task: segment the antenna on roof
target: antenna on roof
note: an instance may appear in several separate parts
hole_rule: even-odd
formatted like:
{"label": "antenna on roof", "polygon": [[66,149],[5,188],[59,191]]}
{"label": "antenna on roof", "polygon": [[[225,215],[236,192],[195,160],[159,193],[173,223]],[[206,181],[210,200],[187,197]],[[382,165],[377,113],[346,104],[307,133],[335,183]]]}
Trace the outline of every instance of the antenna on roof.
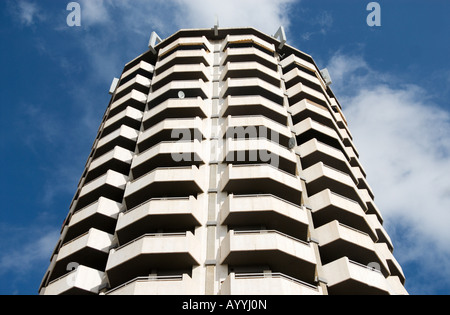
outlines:
{"label": "antenna on roof", "polygon": [[214,31],[214,35],[217,36],[218,36],[219,22],[219,20],[218,15],[215,15],[215,20]]}
{"label": "antenna on roof", "polygon": [[158,34],[157,33],[153,31],[150,38],[148,46],[149,48],[153,53],[154,54],[156,54],[156,51],[155,46],[163,40],[158,36]]}
{"label": "antenna on roof", "polygon": [[277,31],[273,37],[280,40],[280,44],[278,48],[278,49],[282,49],[287,41],[287,40],[284,28],[285,27],[281,26],[280,27]]}
{"label": "antenna on roof", "polygon": [[113,95],[118,85],[119,81],[119,79],[118,78],[114,78],[110,87],[109,94],[112,95]]}

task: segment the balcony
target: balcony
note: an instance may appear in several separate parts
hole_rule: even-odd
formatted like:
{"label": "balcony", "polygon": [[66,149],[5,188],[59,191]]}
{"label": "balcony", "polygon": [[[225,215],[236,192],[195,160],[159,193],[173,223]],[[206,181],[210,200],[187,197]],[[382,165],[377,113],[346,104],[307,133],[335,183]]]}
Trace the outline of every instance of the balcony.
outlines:
{"label": "balcony", "polygon": [[252,116],[261,115],[278,123],[283,125],[287,125],[287,119],[288,115],[286,109],[282,106],[267,99],[261,96],[248,96],[236,97],[228,96],[223,103],[222,108],[220,115],[221,117],[234,116],[243,116],[250,115]]}
{"label": "balcony", "polygon": [[237,48],[247,47],[251,45],[250,47],[255,47],[269,54],[273,57],[273,53],[275,50],[275,46],[272,44],[264,40],[257,36],[248,34],[246,35],[227,35],[222,45],[220,50],[223,51],[231,47],[234,49]]}
{"label": "balcony", "polygon": [[67,233],[64,239],[67,242],[87,232],[91,227],[108,233],[113,234],[114,232],[118,215],[121,209],[121,204],[109,199],[102,197],[100,197],[97,201],[78,211],[73,214],[70,220]]}
{"label": "balcony", "polygon": [[386,262],[376,249],[375,244],[369,235],[354,228],[342,224],[337,221],[333,221],[316,229],[317,235],[319,242],[322,263],[326,264],[344,256],[351,260],[356,261],[364,265],[368,265],[375,263],[380,266],[381,273],[388,277],[389,273],[389,269]]}
{"label": "balcony", "polygon": [[352,147],[344,147],[344,150],[349,159],[349,162],[352,167],[358,167],[363,175],[366,176],[366,173],[362,165],[359,160],[359,158],[355,150],[354,151]]}
{"label": "balcony", "polygon": [[230,78],[258,78],[264,80],[264,81],[273,85],[278,88],[280,88],[281,81],[280,76],[277,71],[272,70],[262,65],[257,62],[240,62],[232,63],[228,62],[223,69],[220,81],[224,81]]}
{"label": "balcony", "polygon": [[221,285],[220,294],[223,295],[324,295],[321,288],[280,273],[271,273],[231,273]]}
{"label": "balcony", "polygon": [[156,232],[161,229],[164,230],[170,229],[175,230],[194,230],[195,227],[200,225],[201,211],[197,199],[192,196],[176,198],[152,199],[147,202],[121,214],[117,222],[116,231],[119,242],[123,244],[148,233]]}
{"label": "balcony", "polygon": [[350,175],[341,171],[324,164],[323,162],[319,162],[312,166],[311,166],[303,171],[303,176],[305,177],[309,196],[310,195],[314,195],[326,189],[328,189],[340,195],[355,201],[359,203],[363,210],[367,210],[365,202],[361,198],[354,182]]}
{"label": "balcony", "polygon": [[125,175],[129,174],[130,167],[134,152],[132,152],[117,145],[114,149],[92,161],[89,166],[87,172],[85,181],[86,183],[91,181],[106,173],[109,169]]}
{"label": "balcony", "polygon": [[346,153],[345,155],[348,156],[348,152],[346,151],[344,146],[339,136],[335,130],[314,120],[309,117],[298,123],[293,127],[293,129],[297,137],[297,141],[299,145],[300,145],[313,139],[317,139],[318,141],[328,145]]}
{"label": "balcony", "polygon": [[193,50],[193,48],[203,49],[208,52],[214,51],[213,47],[205,36],[199,37],[181,37],[175,40],[163,48],[159,49],[159,53],[160,61],[170,57],[174,53],[183,50]]}
{"label": "balcony", "polygon": [[283,104],[284,96],[281,89],[261,79],[257,78],[245,78],[237,79],[233,78],[228,78],[222,87],[220,94],[220,98],[227,98],[229,95],[234,96],[255,96],[259,95],[281,105]]}
{"label": "balcony", "polygon": [[339,259],[323,266],[323,276],[328,282],[328,290],[330,295],[385,295],[389,294],[389,286],[383,274],[375,269],[366,266],[352,261],[345,257]]}
{"label": "balcony", "polygon": [[301,69],[305,69],[309,71],[310,72],[314,73],[317,71],[315,65],[310,62],[298,57],[293,54],[281,60],[281,65],[283,69],[288,68],[292,66],[297,66],[301,68]]}
{"label": "balcony", "polygon": [[69,268],[71,263],[74,263],[98,270],[104,270],[108,256],[109,251],[113,243],[113,235],[107,233],[93,228],[91,228],[88,232],[66,243],[60,248],[53,271],[49,280],[51,281],[68,273],[71,269]]}
{"label": "balcony", "polygon": [[147,94],[141,92],[137,90],[132,90],[130,93],[114,101],[110,106],[110,110],[108,118],[110,118],[123,111],[125,108],[130,107],[134,108],[140,111],[144,111],[147,99]]}
{"label": "balcony", "polygon": [[384,228],[382,224],[379,220],[376,215],[372,214],[366,214],[367,219],[373,229],[376,231],[379,243],[386,243],[391,253],[394,249],[392,242],[389,236]]}
{"label": "balcony", "polygon": [[388,246],[386,243],[376,243],[375,246],[377,251],[384,260],[385,261],[386,261],[390,271],[390,275],[398,277],[401,283],[404,285],[405,281],[405,276],[402,268],[398,262],[393,255]]}
{"label": "balcony", "polygon": [[222,241],[220,248],[220,264],[227,264],[232,267],[236,267],[262,265],[268,265],[271,270],[275,270],[297,279],[305,281],[309,283],[313,283],[315,274],[316,264],[316,260],[314,252],[312,248],[309,244],[276,231],[265,230],[261,231],[234,231],[232,229]]}
{"label": "balcony", "polygon": [[347,130],[346,128],[338,128],[339,132],[343,140],[344,145],[350,147],[356,151],[357,151],[356,148],[353,143],[353,138]]}
{"label": "balcony", "polygon": [[135,296],[172,295],[194,295],[197,290],[198,286],[195,285],[191,277],[186,274],[181,275],[167,276],[158,276],[138,277],[106,293],[106,295],[119,295],[124,296],[131,295]]}
{"label": "balcony", "polygon": [[106,268],[106,272],[112,288],[137,277],[146,276],[150,274],[152,270],[174,271],[179,270],[190,269],[195,265],[199,265],[200,249],[199,241],[191,232],[181,233],[147,234],[139,238],[116,249],[111,251]]}
{"label": "balcony", "polygon": [[104,123],[103,130],[101,136],[102,138],[108,135],[118,129],[123,125],[125,125],[131,128],[136,130],[140,130],[141,123],[143,116],[142,112],[132,107],[127,107],[121,112],[109,119]]}
{"label": "balcony", "polygon": [[202,99],[206,99],[211,97],[211,83],[207,82],[206,83],[201,79],[196,80],[173,81],[165,85],[154,92],[150,93],[148,100],[149,107],[150,109],[170,99],[180,99],[180,92],[183,92],[183,96],[186,98],[194,98],[201,97]]}
{"label": "balcony", "polygon": [[209,52],[203,47],[195,50],[179,50],[172,53],[168,57],[158,61],[156,64],[156,70],[158,73],[162,73],[171,67],[176,64],[198,64],[202,63],[206,66],[209,66],[213,64],[212,57],[214,55]]}
{"label": "balcony", "polygon": [[80,192],[75,210],[79,210],[92,203],[98,200],[99,197],[105,197],[112,200],[121,203],[125,187],[128,181],[128,176],[119,173],[112,170],[107,170],[106,174],[90,182],[83,187]]}
{"label": "balcony", "polygon": [[96,159],[106,153],[112,150],[117,146],[119,146],[130,151],[134,152],[139,133],[139,131],[129,127],[123,124],[120,128],[104,137],[99,140],[97,144],[93,159]]}
{"label": "balcony", "polygon": [[173,81],[199,80],[201,80],[205,82],[210,81],[210,70],[202,63],[197,64],[176,64],[166,70],[162,72],[158,71],[158,74],[153,77],[152,84],[152,89],[153,93],[162,87]]}
{"label": "balcony", "polygon": [[[353,140],[353,137],[347,125],[345,120],[344,120],[342,115],[339,112],[337,113],[333,111],[332,110],[332,115],[334,116],[336,123],[337,126],[339,127],[341,134],[345,134],[346,136],[349,140]],[[331,106],[334,108],[337,108],[335,107]]]}
{"label": "balcony", "polygon": [[318,162],[322,162],[326,165],[332,165],[336,169],[345,173],[352,177],[354,182],[359,182],[352,171],[352,168],[348,162],[347,158],[343,152],[339,150],[334,147],[319,141],[314,138],[297,147],[301,157],[302,166],[304,169],[308,168],[312,166]]}
{"label": "balcony", "polygon": [[328,101],[324,94],[307,86],[302,83],[298,83],[287,90],[289,101],[289,105],[293,105],[305,99],[307,99],[313,102],[323,106],[328,107]]}
{"label": "balcony", "polygon": [[201,173],[195,165],[190,167],[158,168],[134,181],[128,183],[125,192],[124,200],[128,209],[131,209],[144,202],[153,198],[168,197],[180,197],[193,195],[194,196],[203,192],[202,185],[203,180],[202,179]]}
{"label": "balcony", "polygon": [[333,111],[332,112],[337,122],[337,124],[339,127],[340,128],[345,128],[348,132],[348,126],[347,121],[345,117],[340,108],[340,106],[337,102],[336,98],[332,97],[331,96],[330,100]]}
{"label": "balcony", "polygon": [[172,141],[162,142],[143,152],[135,156],[131,168],[134,179],[137,179],[156,168],[163,167],[178,167],[204,164],[202,150],[202,144],[197,140],[184,142],[180,141]]}
{"label": "balcony", "polygon": [[238,165],[236,164],[248,164],[269,163],[275,167],[276,167],[291,174],[295,174],[297,165],[295,154],[279,144],[264,138],[250,139],[238,139],[226,138],[223,154],[223,163]]}
{"label": "balcony", "polygon": [[154,66],[144,61],[141,61],[131,68],[125,71],[122,75],[120,80],[120,84],[124,84],[131,80],[137,75],[141,75],[148,78],[151,78],[153,74],[154,70]]}
{"label": "balcony", "polygon": [[238,116],[236,117],[228,116],[223,124],[222,124],[219,136],[221,138],[254,138],[266,138],[287,147],[289,141],[292,137],[292,134],[287,126],[276,122],[263,116],[257,115],[259,116]]}
{"label": "balcony", "polygon": [[50,282],[43,292],[40,294],[53,296],[56,295],[97,295],[101,286],[105,284],[103,272],[84,266],[78,266],[75,270],[62,277]]}
{"label": "balcony", "polygon": [[409,295],[403,284],[401,283],[400,279],[396,276],[390,276],[387,278],[386,279],[390,288],[390,294],[393,295]]}
{"label": "balcony", "polygon": [[300,205],[302,192],[301,183],[299,178],[276,168],[268,164],[252,165],[234,165],[230,164],[225,170],[221,179],[221,190],[238,195],[246,194],[272,194],[295,204]]}
{"label": "balcony", "polygon": [[294,68],[290,70],[286,73],[283,76],[286,83],[286,88],[288,89],[296,84],[301,83],[319,92],[319,93],[323,93],[327,88],[323,81],[318,79],[317,74],[307,70],[304,70],[305,68],[294,67]]}
{"label": "balcony", "polygon": [[382,224],[384,220],[382,215],[380,211],[376,205],[371,195],[367,189],[359,189],[359,192],[363,201],[366,203],[367,209],[366,213],[369,214],[375,214],[380,222]]}
{"label": "balcony", "polygon": [[[327,107],[317,104],[306,99],[305,99],[291,106],[288,111],[292,114],[293,120],[294,125],[308,118],[310,118],[315,121],[334,130],[339,136],[338,132],[339,128],[334,121],[332,116]],[[340,137],[341,141],[343,139]]]}
{"label": "balcony", "polygon": [[194,117],[206,118],[208,111],[208,106],[206,101],[199,97],[195,98],[189,99],[170,99],[154,107],[145,113],[143,119],[144,131],[159,123],[166,119],[183,118],[196,118]]}
{"label": "balcony", "polygon": [[137,74],[134,78],[130,80],[125,83],[123,83],[116,89],[114,97],[115,99],[119,99],[135,90],[140,92],[144,94],[148,94],[150,88],[151,82],[151,78]]}
{"label": "balcony", "polygon": [[316,228],[336,220],[342,223],[357,229],[368,234],[374,242],[378,240],[378,237],[375,229],[369,221],[359,203],[335,193],[328,189],[326,189],[309,197],[309,204],[311,207]]}
{"label": "balcony", "polygon": [[306,212],[303,208],[288,202],[272,195],[237,195],[229,194],[221,208],[219,216],[219,221],[221,225],[228,225],[229,229],[234,229],[247,226],[263,226],[268,229],[281,231],[286,234],[301,240],[306,240],[308,235],[309,221]]}
{"label": "balcony", "polygon": [[269,55],[256,48],[252,47],[242,48],[230,48],[226,50],[221,60],[220,65],[224,65],[230,62],[257,62],[262,65],[274,71],[278,71],[278,65],[276,60],[273,56],[269,56]]}
{"label": "balcony", "polygon": [[364,175],[359,167],[351,167],[352,171],[352,172],[357,179],[358,181],[358,188],[361,189],[366,189],[372,199],[375,197],[373,192],[371,188],[366,179],[365,175]]}
{"label": "balcony", "polygon": [[166,119],[148,129],[141,133],[137,142],[137,145],[139,152],[143,152],[163,141],[194,141],[196,138],[199,142],[204,138],[203,133],[203,123],[200,117],[195,118],[173,119]]}

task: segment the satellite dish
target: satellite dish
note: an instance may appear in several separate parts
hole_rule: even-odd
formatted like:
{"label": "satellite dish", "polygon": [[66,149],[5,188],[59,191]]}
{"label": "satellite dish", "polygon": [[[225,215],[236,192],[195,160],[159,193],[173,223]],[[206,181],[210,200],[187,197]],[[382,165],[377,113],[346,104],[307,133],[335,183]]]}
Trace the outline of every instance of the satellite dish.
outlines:
{"label": "satellite dish", "polygon": [[184,99],[185,97],[185,93],[183,91],[179,91],[178,93],[178,97],[181,99]]}
{"label": "satellite dish", "polygon": [[293,136],[293,138],[290,138],[289,141],[288,145],[289,149],[293,149],[296,145],[296,140]]}

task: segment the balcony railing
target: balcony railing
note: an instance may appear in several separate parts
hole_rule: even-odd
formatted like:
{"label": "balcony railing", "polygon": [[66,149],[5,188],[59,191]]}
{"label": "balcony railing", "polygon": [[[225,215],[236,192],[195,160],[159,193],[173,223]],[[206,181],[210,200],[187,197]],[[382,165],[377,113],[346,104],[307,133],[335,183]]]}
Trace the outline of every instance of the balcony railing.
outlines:
{"label": "balcony railing", "polygon": [[264,272],[262,273],[231,273],[221,285],[220,294],[225,295],[323,295],[321,288],[282,273],[276,272]]}
{"label": "balcony railing", "polygon": [[278,104],[271,101],[261,96],[246,96],[236,97],[228,96],[225,100],[221,111],[220,116],[224,117],[231,116],[245,116],[249,115],[253,116],[258,115],[262,115],[285,126],[287,125],[287,117],[288,115],[286,109]]}
{"label": "balcony railing", "polygon": [[[198,193],[203,192],[202,186],[202,180],[199,169],[194,165],[190,167],[160,167],[155,169],[135,180],[128,183],[125,192],[124,198],[128,208],[132,208],[141,203],[152,198],[159,197],[173,197],[195,195]],[[173,189],[174,185],[178,185],[176,190]]]}
{"label": "balcony railing", "polygon": [[53,280],[47,285],[43,294],[46,295],[62,295],[66,294],[83,295],[87,295],[89,294],[94,295],[99,293],[99,289],[104,283],[104,273],[100,271],[80,265],[72,271],[60,277]]}
{"label": "balcony railing", "polygon": [[111,250],[106,268],[106,272],[112,288],[127,282],[131,279],[149,274],[149,270],[162,270],[165,272],[173,272],[181,270],[187,270],[199,264],[200,247],[198,245],[198,237],[188,230],[188,232],[172,233],[152,233],[143,235],[115,249]]}
{"label": "balcony railing", "polygon": [[275,230],[251,230],[243,231],[231,230],[221,242],[220,251],[220,263],[234,267],[267,264],[273,269],[298,279],[312,283],[314,280],[314,273],[316,265],[316,260],[313,249],[309,243],[298,239]]}
{"label": "balcony railing", "polygon": [[106,295],[194,295],[199,294],[198,286],[195,286],[191,277],[187,274],[182,274],[178,275],[153,275],[141,277],[137,277],[107,292]]}
{"label": "balcony railing", "polygon": [[221,189],[230,193],[239,194],[262,194],[269,193],[274,194],[293,203],[300,205],[302,189],[301,187],[300,178],[277,168],[269,164],[251,164],[237,165],[229,164],[222,176],[221,181]]}
{"label": "balcony railing", "polygon": [[235,48],[227,49],[224,54],[220,63],[222,66],[229,62],[249,62],[254,61],[260,64],[265,66],[274,71],[278,70],[277,62],[275,58],[254,47],[244,47],[240,48]]}
{"label": "balcony railing", "polygon": [[339,259],[324,265],[323,266],[323,277],[327,279],[329,294],[334,295],[353,295],[357,294],[370,295],[384,295],[389,294],[389,286],[384,276],[376,268],[372,268],[368,266],[351,260],[346,257],[343,257]]}
{"label": "balcony railing", "polygon": [[230,62],[225,65],[220,78],[221,81],[225,81],[229,78],[259,78],[279,88],[281,80],[279,75],[277,72],[263,66],[256,62],[248,62],[230,63]]}

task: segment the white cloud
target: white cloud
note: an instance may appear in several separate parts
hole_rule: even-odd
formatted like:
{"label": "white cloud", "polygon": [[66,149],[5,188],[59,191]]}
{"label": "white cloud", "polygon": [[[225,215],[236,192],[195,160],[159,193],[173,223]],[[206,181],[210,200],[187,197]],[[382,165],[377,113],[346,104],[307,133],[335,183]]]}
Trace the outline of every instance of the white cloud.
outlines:
{"label": "white cloud", "polygon": [[107,5],[112,3],[107,0],[79,0],[80,5],[82,14],[82,23],[86,24],[91,26],[97,24],[102,24],[111,21],[112,23],[108,10]]}
{"label": "white cloud", "polygon": [[21,23],[27,26],[31,26],[31,25],[35,24],[36,20],[37,20],[41,21],[45,19],[45,16],[42,11],[35,2],[24,0],[19,0],[16,4],[15,13],[18,17]]}
{"label": "white cloud", "polygon": [[[0,258],[0,275],[7,273],[14,274],[20,276],[25,276],[33,269],[47,262],[55,246],[59,236],[59,231],[55,229],[51,229],[42,227],[31,226],[26,228],[25,227],[12,229],[11,227],[8,227],[8,233],[5,233],[4,228],[0,229],[0,232],[3,236],[16,237],[14,242],[10,242],[7,244],[2,244],[2,250]],[[21,242],[19,246],[15,246],[18,239],[23,240],[24,238],[28,238],[25,242]]]}
{"label": "white cloud", "polygon": [[328,68],[335,83],[334,89],[341,103],[362,162],[368,174],[368,182],[372,187],[376,197],[375,201],[386,220],[386,225],[396,243],[399,256],[405,262],[418,264],[425,273],[433,273],[437,267],[441,272],[440,276],[449,278],[450,271],[446,264],[450,255],[450,230],[448,226],[450,219],[450,155],[450,113],[432,102],[426,91],[414,84],[402,84],[397,77],[373,70],[362,57],[337,54],[330,60]]}
{"label": "white cloud", "polygon": [[319,14],[311,16],[311,13],[307,10],[302,11],[302,19],[305,24],[306,29],[302,29],[301,38],[305,41],[309,40],[313,37],[317,35],[326,35],[331,29],[333,25],[334,21],[333,15],[329,11],[323,10]]}
{"label": "white cloud", "polygon": [[254,27],[269,34],[274,34],[281,24],[286,28],[290,26],[289,13],[289,9],[291,5],[300,2],[296,0],[281,0],[277,1],[269,0],[230,0],[226,1],[216,0],[175,0],[179,5],[179,10],[177,14],[179,26],[193,28],[205,28],[214,26],[215,16],[219,17],[219,23],[221,27]]}
{"label": "white cloud", "polygon": [[420,90],[415,85],[401,90],[396,90],[386,86],[377,86],[362,90],[346,104],[346,111],[351,130],[355,134],[357,146],[361,152],[361,157],[366,163],[375,189],[379,194],[385,215],[399,217],[412,223],[421,234],[427,234],[445,247],[450,239],[450,230],[447,225],[450,220],[450,177],[443,174],[450,174],[450,161],[449,157],[450,147],[450,126],[449,113],[426,103]]}
{"label": "white cloud", "polygon": [[[131,28],[138,32],[143,31],[137,26],[147,26],[151,24],[165,31],[173,32],[181,28],[210,28],[214,26],[216,15],[219,19],[220,27],[254,27],[270,34],[274,33],[282,25],[288,28],[290,24],[289,15],[291,6],[301,0],[229,0],[225,1],[217,0],[156,0],[151,2],[142,0],[124,0],[119,2],[110,0],[80,0],[82,11],[82,21],[90,26],[97,24],[111,24],[118,23],[127,28]],[[119,23],[124,20],[130,23],[125,24]],[[325,23],[330,22],[327,14]]]}

